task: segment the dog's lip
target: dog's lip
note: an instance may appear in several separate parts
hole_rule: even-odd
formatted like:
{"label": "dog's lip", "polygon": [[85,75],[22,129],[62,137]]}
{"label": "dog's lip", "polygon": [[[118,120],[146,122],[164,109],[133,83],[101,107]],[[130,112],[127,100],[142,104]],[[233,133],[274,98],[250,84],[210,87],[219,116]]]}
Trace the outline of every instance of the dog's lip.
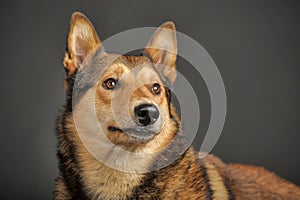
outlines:
{"label": "dog's lip", "polygon": [[156,134],[154,131],[150,131],[146,129],[132,128],[127,128],[121,129],[117,127],[113,126],[109,126],[108,129],[111,132],[119,132],[124,133],[128,135],[134,139],[139,141],[141,142],[145,142],[150,140],[153,139]]}
{"label": "dog's lip", "polygon": [[123,130],[114,126],[109,126],[108,129],[109,131],[114,132],[123,132]]}
{"label": "dog's lip", "polygon": [[125,128],[121,129],[117,127],[113,126],[109,126],[108,129],[109,131],[114,132],[120,132],[131,133],[136,132],[134,133],[149,134],[157,134],[153,131],[149,131],[148,129],[142,128]]}

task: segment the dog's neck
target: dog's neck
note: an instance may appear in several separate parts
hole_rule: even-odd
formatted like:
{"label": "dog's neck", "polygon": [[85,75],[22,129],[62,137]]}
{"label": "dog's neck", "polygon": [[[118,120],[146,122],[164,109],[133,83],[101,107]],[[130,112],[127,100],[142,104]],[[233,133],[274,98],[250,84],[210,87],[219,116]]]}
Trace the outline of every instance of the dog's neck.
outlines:
{"label": "dog's neck", "polygon": [[120,171],[107,166],[94,158],[93,159],[88,151],[86,154],[84,153],[81,158],[82,170],[81,178],[88,196],[92,199],[121,199],[121,197],[125,197],[130,196],[134,188],[141,184],[141,181],[145,175],[144,174],[125,172]]}
{"label": "dog's neck", "polygon": [[[81,176],[83,187],[86,191],[86,195],[92,199],[123,199],[138,195],[139,191],[143,193],[145,188],[152,188],[151,190],[157,187],[155,177],[162,177],[168,171],[172,171],[172,167],[177,167],[185,155],[182,155],[176,160],[169,165],[164,168],[159,169],[155,171],[143,173],[124,172],[110,167],[102,163],[93,157],[89,152],[85,151],[86,152],[81,152],[80,163],[82,167]],[[169,158],[165,157],[171,152],[165,152],[156,157],[156,160],[152,163],[162,163]],[[193,150],[190,149],[188,154],[192,154]],[[164,180],[160,180],[162,185],[165,180]],[[134,165],[135,161],[131,161]]]}

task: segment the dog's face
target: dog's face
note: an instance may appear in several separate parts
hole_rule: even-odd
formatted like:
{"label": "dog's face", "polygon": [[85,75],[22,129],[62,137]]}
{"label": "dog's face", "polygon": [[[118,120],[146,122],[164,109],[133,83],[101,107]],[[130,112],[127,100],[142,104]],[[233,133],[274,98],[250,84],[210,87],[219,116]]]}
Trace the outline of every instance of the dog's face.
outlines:
{"label": "dog's face", "polygon": [[104,131],[110,140],[118,144],[132,145],[131,142],[143,143],[148,141],[158,134],[162,128],[164,123],[168,118],[168,101],[166,91],[164,84],[159,75],[149,60],[142,56],[121,56],[118,60],[107,67],[98,83],[96,97],[96,106],[98,119]]}
{"label": "dog's face", "polygon": [[[95,100],[96,115],[104,133],[110,141],[118,145],[129,148],[135,148],[146,144],[158,142],[162,144],[161,140],[164,138],[171,138],[173,137],[169,132],[175,124],[170,112],[173,108],[170,107],[170,92],[165,83],[173,84],[176,76],[175,67],[177,50],[177,46],[174,23],[168,22],[159,27],[146,46],[145,51],[146,56],[123,55],[111,54],[104,52],[98,53],[104,51],[99,38],[90,21],[82,13],[74,13],[71,20],[71,25],[68,40],[68,46],[64,61],[64,66],[69,77],[85,68],[104,68],[101,76],[97,77]],[[104,60],[114,60],[105,66],[101,66]]]}

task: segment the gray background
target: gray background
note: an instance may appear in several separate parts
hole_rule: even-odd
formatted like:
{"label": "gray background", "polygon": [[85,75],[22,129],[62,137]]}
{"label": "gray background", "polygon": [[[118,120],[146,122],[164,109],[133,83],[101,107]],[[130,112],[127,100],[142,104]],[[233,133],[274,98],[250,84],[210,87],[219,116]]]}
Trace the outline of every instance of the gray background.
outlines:
{"label": "gray background", "polygon": [[[63,79],[64,72],[61,64],[65,47],[65,41],[71,12],[78,10],[83,11],[93,22],[102,40],[127,29],[148,26],[156,26],[167,20],[174,20],[178,30],[197,40],[208,52],[217,64],[222,75],[226,88],[228,100],[228,110],[226,123],[222,135],[212,152],[227,162],[240,162],[263,166],[300,185],[300,138],[299,131],[300,125],[299,110],[300,63],[299,56],[300,50],[299,1],[182,1],[178,3],[171,1],[129,1],[105,1],[94,3],[83,1],[39,1],[35,2],[23,1],[1,1],[1,30],[0,35],[1,74],[0,83],[1,87],[0,110],[1,131],[0,142],[2,155],[1,168],[0,199],[50,199],[53,186],[53,181],[58,172],[55,151],[56,140],[54,135],[55,119],[64,101]],[[191,82],[199,94],[203,120],[200,129],[199,137],[194,143],[198,147],[201,142],[201,134],[207,127],[209,116],[209,101],[206,88],[200,76],[195,74],[189,65],[179,59],[179,69]]]}

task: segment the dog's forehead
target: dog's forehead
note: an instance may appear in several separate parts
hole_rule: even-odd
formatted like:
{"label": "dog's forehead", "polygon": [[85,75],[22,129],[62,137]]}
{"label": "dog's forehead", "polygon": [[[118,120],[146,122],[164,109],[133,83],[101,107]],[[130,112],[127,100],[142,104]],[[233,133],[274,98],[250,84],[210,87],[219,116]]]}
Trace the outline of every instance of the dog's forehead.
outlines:
{"label": "dog's forehead", "polygon": [[138,77],[140,78],[144,78],[148,79],[155,76],[155,77],[159,76],[153,65],[153,63],[147,58],[143,56],[121,56],[121,57],[111,64],[108,71],[112,71],[119,74],[124,74],[128,72],[132,72],[133,75],[141,75],[144,77]]}
{"label": "dog's forehead", "polygon": [[146,65],[152,65],[151,61],[146,57],[144,56],[121,56],[119,60],[119,62],[121,62],[127,67],[130,69],[141,66]]}

